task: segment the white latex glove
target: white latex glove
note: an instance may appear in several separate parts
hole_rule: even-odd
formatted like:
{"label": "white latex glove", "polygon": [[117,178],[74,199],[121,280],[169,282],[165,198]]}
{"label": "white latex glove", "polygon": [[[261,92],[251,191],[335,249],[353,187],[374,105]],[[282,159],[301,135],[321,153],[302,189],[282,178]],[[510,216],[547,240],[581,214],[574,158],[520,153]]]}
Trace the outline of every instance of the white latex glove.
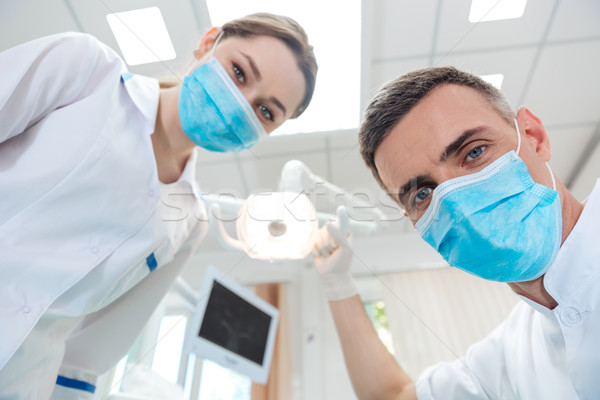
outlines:
{"label": "white latex glove", "polygon": [[350,265],[352,257],[351,238],[349,231],[348,213],[345,207],[339,206],[337,212],[337,218],[335,222],[329,222],[319,230],[315,246],[312,251],[315,261],[315,265],[320,276],[322,282],[324,293],[328,300],[340,300],[354,296],[358,293],[356,286],[350,274]]}

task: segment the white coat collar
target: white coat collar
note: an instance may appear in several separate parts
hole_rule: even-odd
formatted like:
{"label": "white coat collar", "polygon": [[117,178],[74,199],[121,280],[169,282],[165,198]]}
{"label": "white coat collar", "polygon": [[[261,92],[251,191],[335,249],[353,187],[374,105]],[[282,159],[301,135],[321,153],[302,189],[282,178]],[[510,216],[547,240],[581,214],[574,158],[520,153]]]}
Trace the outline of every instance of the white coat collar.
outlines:
{"label": "white coat collar", "polygon": [[[543,277],[544,286],[548,293],[558,302],[559,306],[564,303],[579,304],[583,306],[584,298],[578,298],[578,294],[588,283],[593,281],[592,277],[600,272],[600,247],[597,242],[600,235],[600,180],[598,180],[584,207],[582,213],[573,229],[561,247],[555,261]],[[523,300],[535,309],[545,315],[549,315],[552,311],[520,295]]]}
{"label": "white coat collar", "polygon": [[[136,75],[128,72],[121,74],[121,78],[128,93],[133,102],[143,115],[148,125],[146,128],[148,134],[152,134],[155,129],[159,99],[159,85],[156,79],[140,75]],[[161,184],[166,187],[176,187],[182,184],[187,185],[197,199],[201,198],[199,188],[195,179],[197,153],[196,149],[194,149],[186,164],[182,173],[177,181],[171,184]]]}
{"label": "white coat collar", "polygon": [[194,148],[187,162],[181,175],[176,183],[184,182],[188,185],[195,197],[199,200],[201,199],[200,190],[198,186],[197,182],[195,178],[197,154],[197,148]]}
{"label": "white coat collar", "polygon": [[126,89],[128,94],[136,106],[140,111],[144,117],[148,125],[145,127],[145,131],[149,134],[153,133],[155,129],[159,100],[159,85],[156,79],[140,75],[136,75],[129,72],[125,72],[121,74],[121,79]]}

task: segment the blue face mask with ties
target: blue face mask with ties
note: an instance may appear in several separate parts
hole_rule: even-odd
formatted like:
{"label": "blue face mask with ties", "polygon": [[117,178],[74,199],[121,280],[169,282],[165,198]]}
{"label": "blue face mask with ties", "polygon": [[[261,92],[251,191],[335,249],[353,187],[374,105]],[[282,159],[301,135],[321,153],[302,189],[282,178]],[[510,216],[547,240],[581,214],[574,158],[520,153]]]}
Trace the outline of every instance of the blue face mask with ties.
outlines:
{"label": "blue face mask with ties", "polygon": [[554,190],[533,181],[525,164],[518,155],[521,141],[518,126],[515,120],[519,142],[517,151],[511,151],[477,173],[448,180],[435,188],[429,207],[416,224],[416,228],[422,238],[441,254],[450,265],[485,279],[502,282],[517,282],[533,280],[543,275],[555,260],[561,243],[562,233],[562,219],[560,201],[553,174],[548,165],[552,179]]}
{"label": "blue face mask with ties", "polygon": [[[216,58],[211,54],[210,59],[197,68],[188,76],[184,78],[179,97],[178,110],[182,129],[195,144],[208,150],[219,152],[237,152],[251,147],[267,134],[253,110],[240,91]],[[213,47],[213,53],[220,38],[220,35]]]}

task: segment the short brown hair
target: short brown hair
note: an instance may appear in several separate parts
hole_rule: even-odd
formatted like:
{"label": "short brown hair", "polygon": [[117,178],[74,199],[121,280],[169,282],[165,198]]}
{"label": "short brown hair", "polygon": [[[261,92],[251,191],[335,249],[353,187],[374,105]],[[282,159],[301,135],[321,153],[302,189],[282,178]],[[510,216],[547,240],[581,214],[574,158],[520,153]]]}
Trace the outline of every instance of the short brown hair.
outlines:
{"label": "short brown hair", "polygon": [[289,17],[266,13],[257,13],[227,22],[222,26],[223,32],[222,39],[233,36],[243,37],[262,36],[269,36],[281,40],[295,55],[298,65],[304,76],[305,80],[306,89],[304,97],[300,105],[291,118],[295,118],[302,114],[309,104],[312,98],[314,92],[316,81],[316,76],[318,68],[312,46],[308,43],[308,39],[304,30],[296,21]]}
{"label": "short brown hair", "polygon": [[387,190],[380,176],[374,161],[374,156],[377,149],[390,132],[419,102],[425,98],[437,87],[448,84],[460,85],[472,88],[482,95],[499,115],[510,123],[514,117],[514,113],[501,91],[477,76],[459,70],[453,67],[439,67],[417,70],[403,75],[385,84],[370,101],[364,113],[359,133],[360,151],[363,159],[372,172],[374,177],[383,189]]}

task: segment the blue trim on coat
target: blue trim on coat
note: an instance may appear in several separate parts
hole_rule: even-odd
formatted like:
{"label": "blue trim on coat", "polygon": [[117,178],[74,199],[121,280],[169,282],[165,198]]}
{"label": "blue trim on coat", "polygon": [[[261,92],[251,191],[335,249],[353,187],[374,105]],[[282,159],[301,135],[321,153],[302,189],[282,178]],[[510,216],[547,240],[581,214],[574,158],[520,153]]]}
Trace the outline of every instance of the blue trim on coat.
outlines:
{"label": "blue trim on coat", "polygon": [[85,391],[89,392],[93,394],[96,390],[96,386],[86,382],[74,379],[69,378],[59,375],[57,377],[56,384],[62,386],[69,388]]}
{"label": "blue trim on coat", "polygon": [[129,72],[125,72],[121,74],[121,78],[123,82],[125,82],[130,79],[135,75]]}
{"label": "blue trim on coat", "polygon": [[152,272],[156,269],[157,265],[157,262],[153,252],[147,257],[146,261],[147,265],[151,272]]}

